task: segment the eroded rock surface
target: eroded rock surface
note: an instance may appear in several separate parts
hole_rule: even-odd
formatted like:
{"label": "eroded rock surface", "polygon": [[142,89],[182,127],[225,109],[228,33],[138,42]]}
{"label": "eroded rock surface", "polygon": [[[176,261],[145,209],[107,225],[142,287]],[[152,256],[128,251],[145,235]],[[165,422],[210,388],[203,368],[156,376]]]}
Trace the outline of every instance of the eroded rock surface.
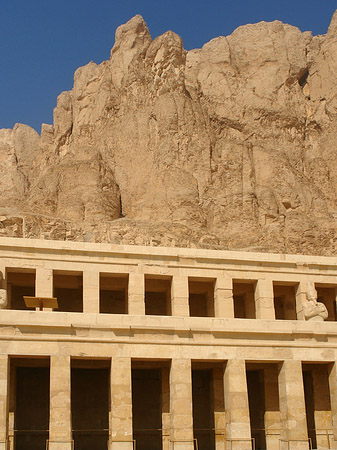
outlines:
{"label": "eroded rock surface", "polygon": [[60,94],[54,113],[54,125],[42,125],[41,137],[26,125],[17,124],[13,130],[0,130],[0,170],[1,174],[0,235],[168,246],[186,246],[335,255],[337,241],[337,12],[326,35],[313,37],[310,32],[303,33],[295,27],[277,21],[240,27],[229,36],[216,38],[197,50],[185,51],[181,38],[171,31],[153,40],[143,19],[139,15],[118,28],[110,60],[98,65],[92,62],[76,71],[73,90]]}

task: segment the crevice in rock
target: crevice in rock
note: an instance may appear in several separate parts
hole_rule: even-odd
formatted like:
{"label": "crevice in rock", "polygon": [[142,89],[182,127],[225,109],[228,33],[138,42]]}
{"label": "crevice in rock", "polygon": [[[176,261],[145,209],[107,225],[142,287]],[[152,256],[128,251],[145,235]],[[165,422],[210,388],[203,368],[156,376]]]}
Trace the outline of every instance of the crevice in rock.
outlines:
{"label": "crevice in rock", "polygon": [[298,80],[299,85],[302,87],[304,87],[307,82],[307,79],[309,75],[309,71],[307,67],[304,72],[305,73],[302,73]]}
{"label": "crevice in rock", "polygon": [[[123,213],[123,211],[122,198],[120,194],[120,200],[119,198],[120,202],[119,213],[119,218],[123,218],[126,216]],[[119,191],[119,186],[117,186],[118,188]]]}

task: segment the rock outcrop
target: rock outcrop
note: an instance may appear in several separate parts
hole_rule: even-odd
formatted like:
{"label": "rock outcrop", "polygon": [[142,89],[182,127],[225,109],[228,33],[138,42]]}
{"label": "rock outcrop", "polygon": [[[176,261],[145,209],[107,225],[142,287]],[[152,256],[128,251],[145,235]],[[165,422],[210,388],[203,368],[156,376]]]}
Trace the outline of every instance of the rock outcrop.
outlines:
{"label": "rock outcrop", "polygon": [[331,255],[337,250],[337,12],[325,36],[315,36],[279,21],[241,26],[229,36],[216,38],[197,50],[185,51],[180,37],[171,30],[153,40],[143,19],[139,15],[118,28],[110,60],[98,65],[92,62],[75,72],[73,90],[60,94],[54,113],[54,125],[42,125],[41,136],[27,126],[18,124],[12,130],[0,129],[0,169],[1,173],[0,236],[13,236],[151,245],[185,246]]}

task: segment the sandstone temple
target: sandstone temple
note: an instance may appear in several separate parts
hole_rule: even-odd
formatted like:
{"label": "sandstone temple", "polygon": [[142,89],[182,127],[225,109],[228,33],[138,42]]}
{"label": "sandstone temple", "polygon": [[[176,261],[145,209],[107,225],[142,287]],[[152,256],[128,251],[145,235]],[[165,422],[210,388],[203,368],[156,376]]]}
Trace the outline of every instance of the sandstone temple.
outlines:
{"label": "sandstone temple", "polygon": [[315,36],[279,22],[242,26],[230,36],[215,38],[201,49],[185,52],[180,38],[171,31],[153,40],[140,15],[118,28],[110,60],[98,65],[91,63],[75,72],[74,90],[60,94],[54,113],[54,125],[42,125],[41,135],[19,123],[11,130],[0,130],[0,450],[290,450],[337,449],[337,202],[337,121],[337,13],[325,36]]}

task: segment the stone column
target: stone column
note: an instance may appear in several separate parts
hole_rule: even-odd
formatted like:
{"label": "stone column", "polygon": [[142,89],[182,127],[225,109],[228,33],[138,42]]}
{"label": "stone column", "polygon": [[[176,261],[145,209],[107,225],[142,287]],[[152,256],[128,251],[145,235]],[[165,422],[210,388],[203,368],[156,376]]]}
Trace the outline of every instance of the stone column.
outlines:
{"label": "stone column", "polygon": [[171,450],[194,450],[193,433],[192,393],[192,384],[191,361],[186,359],[173,359],[171,363],[170,378],[170,400],[171,422]]}
{"label": "stone column", "polygon": [[0,450],[7,450],[8,426],[8,404],[9,368],[8,355],[0,355]]}
{"label": "stone column", "polygon": [[111,397],[110,433],[109,440],[109,450],[133,450],[133,436],[132,413],[132,390],[131,367],[131,359],[126,357],[118,357],[112,358],[111,365],[110,385]]}
{"label": "stone column", "polygon": [[38,297],[49,297],[47,298],[53,297],[53,272],[51,269],[37,268],[36,271],[36,279],[35,296]]}
{"label": "stone column", "polygon": [[69,356],[64,356],[52,355],[50,358],[50,414],[49,437],[49,446],[48,450],[72,450],[72,435],[71,412],[71,364]]}
{"label": "stone column", "polygon": [[226,419],[225,415],[224,394],[224,372],[222,368],[214,368],[213,371],[213,382],[214,404],[214,417],[215,439],[215,450],[225,450],[225,435]]}
{"label": "stone column", "polygon": [[331,449],[329,441],[332,431],[332,424],[329,389],[327,366],[325,365],[319,365],[312,371],[313,377],[314,403],[314,413],[316,434],[317,448],[322,449]]}
{"label": "stone column", "polygon": [[226,448],[229,448],[233,450],[246,450],[252,448],[251,441],[251,434],[249,408],[247,383],[245,361],[243,360],[228,360],[225,371],[224,384],[226,416],[227,420],[226,429]]}
{"label": "stone column", "polygon": [[296,312],[297,320],[305,320],[304,314],[303,311],[303,304],[306,300],[307,282],[305,281],[301,281],[298,285],[296,291]]}
{"label": "stone column", "polygon": [[273,288],[273,284],[272,280],[268,279],[258,279],[255,288],[255,301],[256,319],[275,319],[274,296]]}
{"label": "stone column", "polygon": [[232,279],[224,276],[219,276],[221,277],[217,277],[215,284],[214,301],[214,305],[215,317],[228,318],[234,318],[234,309],[233,290],[233,286]]}
{"label": "stone column", "polygon": [[187,317],[190,315],[189,310],[189,295],[188,276],[183,276],[177,275],[172,278],[171,296],[172,302],[172,316],[182,316]]}
{"label": "stone column", "polygon": [[333,437],[335,446],[337,446],[337,363],[335,362],[330,366],[328,381],[329,379],[329,387],[330,395],[331,409],[332,423]]}
{"label": "stone column", "polygon": [[133,272],[129,274],[128,297],[128,314],[133,315],[145,315],[145,281],[144,274],[134,273]]}
{"label": "stone column", "polygon": [[94,313],[98,314],[100,309],[100,275],[98,271],[83,271],[83,313]]}
{"label": "stone column", "polygon": [[264,424],[267,450],[279,450],[280,442],[280,421],[279,402],[278,379],[277,365],[272,366],[264,369],[264,381],[265,403],[265,407]]}
{"label": "stone column", "polygon": [[14,436],[15,432],[14,433],[15,427],[15,401],[16,371],[15,367],[10,367],[9,384],[9,410],[8,417],[8,450],[15,450]]}
{"label": "stone column", "polygon": [[161,376],[162,382],[162,450],[170,450],[170,427],[171,429],[170,420],[170,386],[169,377],[170,375],[168,367],[163,367]]}
{"label": "stone column", "polygon": [[289,360],[285,360],[281,365],[279,372],[279,395],[280,407],[281,433],[281,441],[280,450],[308,450],[309,446],[306,418],[305,400],[302,370],[302,366],[301,361]]}

